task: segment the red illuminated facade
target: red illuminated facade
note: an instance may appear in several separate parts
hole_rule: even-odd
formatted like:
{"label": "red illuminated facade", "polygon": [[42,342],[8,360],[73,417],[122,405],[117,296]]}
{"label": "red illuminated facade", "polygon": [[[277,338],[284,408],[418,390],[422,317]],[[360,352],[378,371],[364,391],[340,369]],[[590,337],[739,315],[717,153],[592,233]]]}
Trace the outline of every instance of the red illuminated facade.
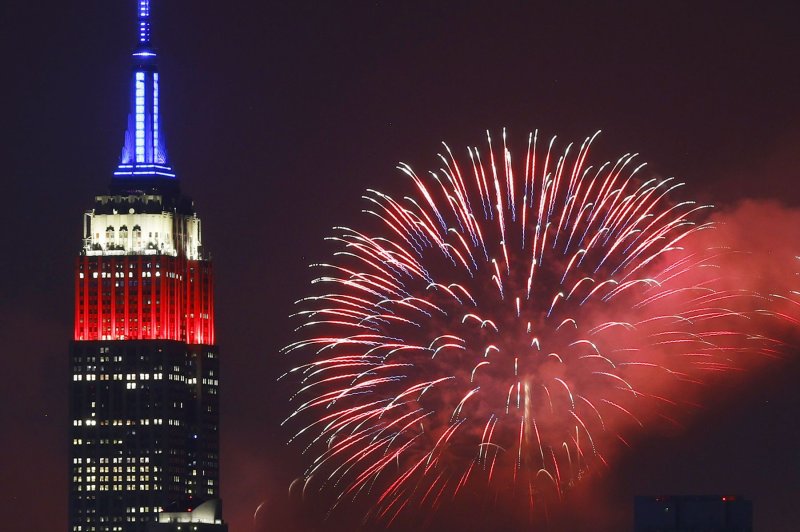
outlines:
{"label": "red illuminated facade", "polygon": [[214,344],[214,300],[212,262],[203,260],[189,260],[184,257],[156,255],[91,256],[83,255],[76,260],[74,340],[147,340],[154,339],[183,341],[189,344]]}

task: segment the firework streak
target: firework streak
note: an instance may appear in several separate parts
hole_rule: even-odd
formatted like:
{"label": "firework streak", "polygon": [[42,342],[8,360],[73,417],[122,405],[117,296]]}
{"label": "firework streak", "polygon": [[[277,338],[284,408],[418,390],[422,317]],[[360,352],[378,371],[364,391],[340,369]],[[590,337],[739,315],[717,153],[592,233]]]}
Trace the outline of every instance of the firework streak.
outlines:
{"label": "firework streak", "polygon": [[589,160],[589,148],[596,136],[558,152],[531,133],[523,160],[513,160],[504,133],[501,147],[489,137],[487,150],[469,149],[467,158],[459,162],[446,145],[440,169],[423,178],[405,164],[398,166],[414,186],[402,200],[369,189],[366,229],[335,228],[336,252],[313,283],[317,294],[301,300],[299,340],[284,349],[303,362],[287,375],[298,383],[288,424],[295,427],[291,440],[305,449],[311,463],[304,475],[305,487],[330,494],[335,507],[361,501],[368,521],[389,524],[403,515],[435,510],[459,500],[503,500],[526,513],[548,497],[558,498],[591,469],[607,463],[607,454],[655,420],[674,420],[709,376],[741,368],[744,358],[773,352],[773,342],[747,330],[758,295],[723,284],[716,259],[727,252],[713,249],[692,250],[686,243],[712,225],[702,222],[709,206],[673,199],[680,184],[671,179],[648,178],[634,154],[595,167]]}

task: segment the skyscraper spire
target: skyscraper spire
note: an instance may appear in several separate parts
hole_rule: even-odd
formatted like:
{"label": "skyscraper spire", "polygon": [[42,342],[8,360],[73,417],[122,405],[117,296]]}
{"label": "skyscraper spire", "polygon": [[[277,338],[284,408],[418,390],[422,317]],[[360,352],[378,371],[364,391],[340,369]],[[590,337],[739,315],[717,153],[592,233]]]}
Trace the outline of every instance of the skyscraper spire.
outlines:
{"label": "skyscraper spire", "polygon": [[138,0],[138,12],[139,34],[138,40],[140,47],[149,47],[150,43],[150,4],[149,0]]}
{"label": "skyscraper spire", "polygon": [[163,134],[159,109],[159,76],[156,64],[156,55],[151,42],[151,13],[150,0],[137,0],[137,46],[133,54],[133,75],[131,91],[131,104],[127,129],[119,165],[114,174],[113,186],[125,188],[151,188],[161,184],[175,181],[175,175],[169,164]]}

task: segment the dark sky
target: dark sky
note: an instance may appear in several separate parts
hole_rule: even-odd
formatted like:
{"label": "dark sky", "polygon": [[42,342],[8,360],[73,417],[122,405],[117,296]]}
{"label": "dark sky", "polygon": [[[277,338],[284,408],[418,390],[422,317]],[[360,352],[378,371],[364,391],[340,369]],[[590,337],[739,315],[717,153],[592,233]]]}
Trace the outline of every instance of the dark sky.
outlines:
{"label": "dark sky", "polygon": [[[326,256],[322,240],[332,226],[356,220],[364,188],[392,187],[400,178],[394,167],[400,159],[422,170],[430,167],[443,139],[456,149],[482,142],[486,128],[523,136],[532,128],[575,140],[602,129],[597,157],[638,151],[656,172],[681,178],[695,197],[725,206],[747,198],[770,198],[800,207],[800,30],[800,5],[794,2],[750,3],[651,2],[600,6],[605,2],[354,2],[154,0],[156,45],[159,49],[164,121],[171,161],[204,220],[205,242],[216,263],[218,336],[223,356],[222,399],[222,485],[225,513],[233,532],[270,530],[268,510],[278,512],[297,463],[275,423],[287,412],[286,393],[274,380],[290,364],[276,353],[290,339],[292,302],[308,293],[308,264]],[[0,516],[17,530],[49,531],[66,529],[68,344],[71,332],[73,259],[79,251],[82,212],[106,189],[121,149],[125,125],[134,21],[134,1],[82,1],[4,0],[0,5],[2,206],[0,333],[4,353],[0,389]],[[592,504],[575,505],[596,531],[630,528],[632,496],[638,493],[738,493],[754,498],[758,531],[795,531],[800,521],[800,385],[800,363],[790,358],[725,389],[683,433],[648,436],[589,487]],[[257,525],[251,515],[266,500]]]}

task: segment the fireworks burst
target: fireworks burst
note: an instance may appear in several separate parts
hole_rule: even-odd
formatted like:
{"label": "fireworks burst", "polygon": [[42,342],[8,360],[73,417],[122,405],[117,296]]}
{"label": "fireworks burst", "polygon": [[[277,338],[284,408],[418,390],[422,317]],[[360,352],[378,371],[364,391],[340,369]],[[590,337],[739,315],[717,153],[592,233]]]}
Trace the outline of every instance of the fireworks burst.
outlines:
{"label": "fireworks burst", "polygon": [[749,312],[758,295],[722,286],[716,261],[726,250],[690,250],[685,243],[711,226],[703,221],[708,206],[673,199],[681,182],[647,177],[635,154],[626,154],[613,163],[593,166],[588,153],[595,136],[557,153],[554,138],[542,146],[537,134],[530,134],[523,160],[513,160],[504,132],[500,147],[489,136],[487,150],[467,149],[468,159],[459,162],[446,145],[439,170],[421,178],[408,164],[398,166],[414,185],[402,200],[371,189],[366,196],[374,230],[339,227],[330,239],[338,248],[315,281],[316,295],[301,300],[299,340],[284,349],[304,358],[303,364],[288,373],[298,384],[288,423],[297,427],[291,440],[301,444],[310,458],[303,487],[333,494],[333,507],[364,500],[367,519],[388,524],[403,516],[464,500],[490,501],[529,513],[548,497],[560,498],[582,475],[607,462],[606,454],[656,418],[673,420],[690,399],[686,391],[702,385],[708,375],[738,369],[744,356],[773,350],[772,342],[748,331]]}

